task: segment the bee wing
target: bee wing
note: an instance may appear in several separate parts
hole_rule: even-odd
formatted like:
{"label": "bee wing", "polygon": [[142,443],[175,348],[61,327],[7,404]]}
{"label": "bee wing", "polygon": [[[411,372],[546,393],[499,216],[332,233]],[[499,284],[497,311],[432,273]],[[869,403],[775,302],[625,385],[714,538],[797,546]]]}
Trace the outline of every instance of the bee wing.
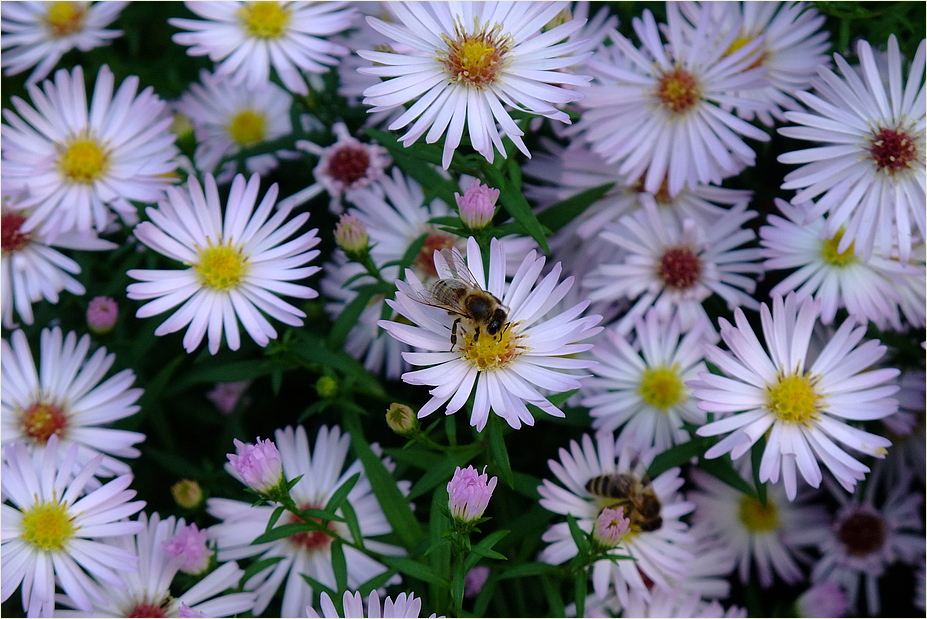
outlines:
{"label": "bee wing", "polygon": [[465,316],[464,310],[460,305],[459,300],[448,293],[446,289],[434,286],[420,290],[410,287],[405,294],[413,300],[426,305],[439,308],[454,314]]}
{"label": "bee wing", "polygon": [[440,254],[444,259],[450,271],[453,278],[460,280],[468,286],[480,290],[484,289],[476,280],[466,263],[464,259],[457,248],[453,247],[451,248],[445,248],[440,250]]}

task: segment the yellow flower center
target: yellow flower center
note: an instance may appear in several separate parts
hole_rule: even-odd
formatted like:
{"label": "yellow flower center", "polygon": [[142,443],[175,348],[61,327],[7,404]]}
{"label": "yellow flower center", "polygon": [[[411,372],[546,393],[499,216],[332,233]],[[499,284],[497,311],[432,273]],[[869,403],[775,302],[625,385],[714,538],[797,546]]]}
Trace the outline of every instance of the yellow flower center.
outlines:
{"label": "yellow flower center", "polygon": [[766,388],[767,406],[776,416],[779,421],[796,424],[807,424],[815,419],[819,411],[818,404],[821,396],[814,390],[818,379],[795,373],[787,376],[781,376],[775,385]]}
{"label": "yellow flower center", "polygon": [[740,498],[738,514],[741,521],[748,531],[756,533],[762,533],[777,530],[780,524],[778,514],[775,505],[772,501],[768,500],[765,506],[756,498],[744,495]]}
{"label": "yellow flower center", "polygon": [[244,110],[235,115],[231,120],[228,126],[228,132],[233,141],[241,146],[253,145],[264,140],[266,132],[266,118],[261,114],[251,110]]}
{"label": "yellow flower center", "polygon": [[854,243],[851,243],[849,247],[843,252],[839,252],[838,248],[844,232],[841,228],[834,237],[823,242],[821,249],[824,261],[834,266],[843,267],[858,261],[854,249]]}
{"label": "yellow flower center", "polygon": [[683,68],[677,68],[662,76],[657,87],[657,97],[663,106],[675,113],[681,114],[695,106],[701,96],[700,88],[694,76]]}
{"label": "yellow flower center", "polygon": [[445,34],[441,36],[449,48],[444,52],[439,52],[438,59],[443,63],[451,81],[481,88],[495,81],[501,72],[505,63],[505,59],[512,46],[510,36],[501,34],[501,27],[497,25],[490,29],[475,22],[474,34],[464,32],[461,24],[456,25],[454,39]]}
{"label": "yellow flower center", "polygon": [[37,443],[44,444],[54,434],[60,437],[64,434],[68,424],[67,416],[63,408],[53,404],[42,402],[36,402],[23,411],[19,418],[20,423],[24,434]]}
{"label": "yellow flower center", "polygon": [[513,334],[512,325],[507,325],[496,335],[489,335],[484,328],[480,330],[478,337],[474,337],[472,330],[461,322],[458,326],[456,347],[460,352],[463,359],[481,371],[496,370],[508,365],[516,358],[528,350],[517,343],[524,337],[519,334]]}
{"label": "yellow flower center", "polygon": [[239,19],[249,36],[261,39],[277,39],[282,37],[286,30],[291,16],[290,11],[276,2],[270,1],[248,2],[238,12]]}
{"label": "yellow flower center", "polygon": [[656,407],[665,413],[671,407],[684,400],[684,385],[678,371],[678,366],[668,367],[658,367],[645,370],[640,381],[639,394],[647,404]]}
{"label": "yellow flower center", "polygon": [[66,506],[50,501],[34,506],[23,514],[22,523],[22,538],[33,546],[44,551],[61,551],[74,535],[75,528]]}
{"label": "yellow flower center", "polygon": [[[751,43],[755,40],[755,37],[749,36],[745,34],[740,34],[733,42],[723,56],[727,56],[731,55],[743,47]],[[749,66],[745,70],[753,69],[763,65],[767,57],[767,54],[765,48],[758,56],[756,60]]]}
{"label": "yellow flower center", "polygon": [[59,38],[72,34],[81,30],[83,26],[84,17],[86,12],[84,5],[76,2],[64,1],[50,2],[44,19],[44,23],[48,31],[52,37]]}
{"label": "yellow flower center", "polygon": [[206,247],[199,252],[199,263],[193,267],[201,277],[203,285],[218,290],[224,290],[239,286],[248,269],[247,259],[240,250],[228,245],[219,245]]}
{"label": "yellow flower center", "polygon": [[72,140],[60,155],[58,161],[59,168],[63,176],[75,183],[91,184],[105,174],[109,167],[109,154],[96,140],[84,137]]}

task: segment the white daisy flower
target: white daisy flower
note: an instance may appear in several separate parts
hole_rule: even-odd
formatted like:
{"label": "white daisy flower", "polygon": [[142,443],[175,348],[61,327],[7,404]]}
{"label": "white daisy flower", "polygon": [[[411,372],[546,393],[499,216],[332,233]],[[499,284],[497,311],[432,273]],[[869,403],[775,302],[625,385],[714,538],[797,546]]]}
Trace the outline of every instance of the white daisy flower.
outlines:
{"label": "white daisy flower", "polygon": [[54,248],[60,248],[91,251],[116,249],[116,244],[97,238],[95,234],[72,231],[49,238],[39,231],[23,232],[22,228],[28,217],[28,212],[8,207],[4,198],[0,219],[2,223],[2,238],[0,244],[0,293],[3,327],[12,329],[18,326],[14,318],[14,310],[24,324],[30,325],[35,321],[31,305],[44,299],[55,305],[62,290],[77,295],[83,295],[86,288],[73,276],[82,272],[78,263]]}
{"label": "white daisy flower", "polygon": [[[614,561],[602,559],[594,563],[591,570],[593,589],[597,597],[603,600],[611,589],[615,591],[621,604],[626,606],[632,597],[650,598],[669,593],[675,581],[684,577],[695,559],[691,551],[692,537],[687,533],[688,525],[680,519],[695,507],[692,503],[684,501],[678,491],[683,484],[679,467],[671,469],[652,479],[652,491],[658,502],[658,513],[644,520],[640,513],[640,489],[635,503],[628,503],[590,492],[587,488],[604,475],[630,475],[642,483],[641,465],[648,466],[656,453],[655,449],[637,454],[628,448],[618,453],[612,433],[598,432],[594,440],[589,434],[583,436],[581,445],[575,441],[570,441],[570,451],[559,449],[560,462],[549,460],[550,469],[564,487],[545,479],[539,488],[541,506],[555,513],[574,516],[581,530],[591,533],[601,511],[611,506],[620,507],[632,522],[630,529],[610,553],[634,558]],[[551,543],[538,556],[539,561],[556,565],[563,563],[577,555],[577,548],[565,521],[551,526],[542,536],[542,540]]]}
{"label": "white daisy flower", "polygon": [[561,70],[585,60],[588,54],[575,54],[585,41],[571,42],[564,41],[586,22],[573,19],[541,32],[567,4],[558,2],[466,2],[390,3],[399,23],[387,23],[371,16],[366,20],[376,30],[413,50],[409,53],[358,51],[359,55],[375,64],[358,71],[388,79],[364,90],[364,103],[373,106],[371,112],[388,111],[412,101],[416,102],[388,127],[392,131],[411,125],[400,141],[408,146],[424,135],[427,143],[435,143],[445,134],[442,163],[445,170],[461,141],[465,124],[472,147],[492,163],[496,151],[506,156],[499,129],[527,156],[531,157],[521,138],[524,134],[503,105],[570,124],[568,115],[556,107],[581,99],[581,94],[566,87],[586,86],[590,79]]}
{"label": "white daisy flower", "polygon": [[709,319],[702,302],[716,293],[732,308],[743,306],[754,309],[759,305],[751,296],[756,286],[756,280],[747,274],[763,274],[760,249],[740,247],[754,240],[756,233],[742,225],[757,215],[743,206],[733,208],[712,225],[703,225],[692,219],[684,219],[680,224],[675,217],[664,216],[653,201],[644,201],[644,208],[621,218],[617,224],[607,224],[601,233],[602,237],[625,250],[628,254],[621,262],[601,264],[582,281],[591,300],[627,298],[635,304],[616,324],[620,332],[628,333],[636,317],[641,315],[652,305],[665,320],[676,310],[679,316],[681,329],[686,332],[701,318]]}
{"label": "white daisy flower", "polygon": [[[235,588],[244,571],[233,562],[222,564],[183,593],[171,589],[172,582],[183,563],[164,549],[165,545],[186,526],[184,520],[170,516],[162,520],[156,512],[149,517],[142,513],[138,518],[139,532],[133,536],[126,536],[109,541],[111,546],[138,558],[138,571],[124,575],[124,585],[120,587],[107,584],[103,588],[103,599],[93,604],[92,617],[228,617],[245,613],[252,609],[256,596],[254,592],[221,594],[231,587]],[[55,612],[56,617],[81,617],[86,615],[76,611],[60,610]],[[65,596],[59,602],[71,608],[77,607],[72,598]]]}
{"label": "white daisy flower", "polygon": [[[337,588],[331,553],[332,537],[322,532],[301,533],[268,543],[253,545],[252,541],[265,532],[275,506],[254,506],[250,503],[220,498],[207,500],[207,512],[223,522],[210,528],[210,536],[217,541],[219,561],[235,560],[260,555],[259,560],[282,556],[281,561],[253,576],[245,585],[258,594],[253,614],[261,615],[280,587],[284,586],[281,617],[295,617],[312,603],[313,590],[300,575],[305,574],[331,588]],[[391,533],[391,528],[372,490],[371,484],[358,460],[345,467],[350,437],[336,428],[320,427],[314,448],[310,449],[305,429],[299,425],[295,431],[290,427],[275,431],[275,441],[280,454],[286,480],[302,477],[289,493],[300,508],[323,508],[337,489],[353,475],[360,473],[360,477],[346,498],[356,514],[365,547],[382,554],[393,555],[404,554],[401,548],[371,538]],[[387,570],[385,566],[350,546],[343,546],[349,588],[354,589]],[[340,537],[351,541],[351,534],[345,523],[333,522],[328,527]],[[279,524],[299,522],[293,514],[281,518]],[[390,582],[399,581],[395,576]]]}
{"label": "white daisy flower", "polygon": [[427,290],[412,270],[406,270],[406,281],[397,281],[397,298],[386,303],[413,324],[383,320],[378,323],[393,337],[422,351],[402,353],[411,365],[429,367],[404,374],[401,379],[410,384],[429,385],[432,398],[417,413],[421,419],[444,405],[448,415],[461,409],[473,391],[475,395],[469,423],[482,432],[492,411],[516,429],[535,422],[525,403],[533,404],[548,414],[561,418],[565,414],[546,399],[539,389],[553,393],[579,388],[581,375],[566,373],[591,367],[595,362],[571,356],[590,349],[593,345],[578,343],[600,332],[600,315],[579,317],[588,305],[588,300],[545,320],[546,315],[562,300],[574,283],[571,277],[558,284],[561,268],[559,263],[537,284],[546,259],[533,250],[528,252],[509,284],[505,281],[506,261],[501,241],[491,239],[487,285],[480,248],[472,236],[468,241],[466,263],[455,248],[433,254],[439,281]]}
{"label": "white daisy flower", "polygon": [[839,54],[834,56],[842,77],[826,69],[819,70],[820,77],[814,81],[815,94],[800,92],[798,96],[811,112],[786,112],[785,117],[797,126],[780,128],[779,133],[788,137],[815,142],[819,146],[778,155],[779,162],[804,165],[786,175],[783,189],[799,189],[791,202],[798,205],[810,202],[809,217],[828,214],[826,232],[830,237],[846,227],[837,251],[844,252],[853,244],[867,258],[875,249],[887,256],[897,242],[903,261],[911,257],[913,228],[917,229],[922,240],[927,234],[924,174],[927,163],[924,90],[925,44],[921,42],[905,81],[897,39],[891,34],[888,43],[888,74],[879,71],[870,44],[862,40],[857,45],[860,67],[851,67]]}
{"label": "white daisy flower", "polygon": [[731,47],[731,52],[759,37],[763,42],[755,65],[767,68],[761,87],[735,93],[739,98],[770,104],[767,109],[758,109],[754,104],[744,107],[734,104],[735,110],[742,119],[750,121],[756,118],[766,126],[772,126],[776,120],[784,122],[783,110],[803,110],[794,97],[800,91],[808,89],[819,68],[826,68],[829,64],[827,53],[829,46],[827,31],[821,31],[827,19],[806,2],[726,2],[720,3],[680,2],[681,11],[693,24],[697,24],[702,10],[709,10],[716,32],[725,33],[739,27],[738,35]]}
{"label": "white daisy flower", "polygon": [[190,46],[186,53],[191,56],[208,55],[213,62],[221,62],[216,68],[216,74],[230,76],[235,84],[243,84],[252,91],[268,82],[271,67],[289,91],[302,95],[309,94],[309,89],[301,72],[326,73],[348,49],[323,38],[350,28],[356,12],[344,2],[259,2],[225,1],[220,2],[185,2],[185,7],[204,20],[172,18],[167,21],[175,27],[190,31],[176,34],[172,38],[175,43]]}
{"label": "white daisy flower", "polygon": [[240,347],[239,321],[258,346],[264,346],[278,334],[264,314],[291,326],[301,326],[306,313],[276,296],[280,294],[307,299],[318,295],[311,287],[290,283],[308,278],[320,268],[304,266],[320,253],[312,248],[319,242],[315,229],[287,241],[308,219],[309,213],[302,213],[284,223],[294,205],[281,203],[273,213],[279,188],[273,183],[255,210],[260,180],[255,174],[246,182],[242,174],[234,178],[223,216],[216,180],[207,174],[205,192],[194,176],[184,189],[172,188],[157,209],[149,207],[146,212],[151,221],[140,223],[134,233],[141,243],[189,268],[172,270],[128,270],[127,275],[142,282],[128,285],[129,299],[143,300],[154,299],[140,308],[136,315],[145,318],[162,313],[182,303],[181,308],[155,330],[157,336],[177,331],[189,325],[182,342],[188,353],[194,351],[207,333],[210,353],[217,353],[224,335],[230,349],[236,350]]}
{"label": "white daisy flower", "polygon": [[[2,601],[9,599],[16,589],[21,587],[23,609],[31,616],[53,616],[56,584],[71,598],[75,607],[87,613],[92,610],[94,602],[102,599],[100,582],[120,586],[124,575],[136,569],[137,556],[111,544],[113,540],[136,533],[142,528],[141,523],[124,520],[144,507],[144,501],[129,502],[137,493],[127,489],[132,481],[132,475],[123,475],[90,492],[85,492],[104,456],[100,455],[81,467],[77,468],[78,446],[74,445],[61,454],[57,436],[52,436],[45,446],[31,451],[22,441],[3,448],[2,472],[4,502],[0,507],[3,524],[0,536],[0,557],[2,561]],[[95,538],[106,538],[105,543]]]}
{"label": "white daisy flower", "polygon": [[705,413],[697,408],[686,383],[705,371],[703,342],[710,339],[711,327],[707,320],[702,320],[681,338],[678,317],[674,316],[669,322],[660,319],[655,309],[651,308],[646,314],[635,321],[635,343],[634,347],[616,328],[608,328],[597,340],[591,356],[599,362],[592,370],[594,376],[584,382],[582,405],[588,407],[595,429],[614,431],[621,428],[617,441],[619,450],[628,445],[640,452],[654,447],[660,452],[689,440],[689,434],[683,428],[683,422],[700,426],[705,423]]}
{"label": "white daisy flower", "polygon": [[821,300],[821,321],[826,324],[833,324],[838,308],[846,308],[849,314],[863,322],[872,321],[880,329],[902,329],[899,313],[900,294],[896,283],[904,272],[913,272],[915,267],[876,255],[867,259],[852,244],[844,251],[838,251],[843,235],[842,229],[832,236],[826,234],[827,223],[823,215],[808,220],[806,210],[775,197],[775,204],[785,217],[770,214],[767,218],[768,224],[759,229],[767,270],[790,269],[794,270],[769,293],[783,296],[795,290],[799,300],[809,297]]}
{"label": "white daisy flower", "polygon": [[819,541],[817,534],[809,535],[809,529],[815,529],[828,521],[828,514],[821,505],[810,503],[811,495],[803,492],[796,501],[788,501],[783,486],[768,484],[765,504],[755,497],[744,494],[712,476],[698,469],[692,469],[689,476],[698,488],[686,496],[696,505],[692,526],[702,531],[718,545],[728,546],[735,552],[737,572],[741,582],[745,584],[756,581],[764,588],[772,587],[775,576],[792,586],[805,578],[797,560],[810,564],[810,556],[801,549]]}
{"label": "white daisy flower", "polygon": [[[366,611],[360,592],[344,591],[342,603],[343,613],[338,611],[327,593],[323,592],[320,597],[321,616],[312,606],[306,607],[306,615],[311,618],[338,618],[345,617],[364,618],[368,617],[383,618],[420,618],[422,600],[413,594],[400,593],[396,598],[387,597],[383,600],[382,611],[379,593],[375,590],[369,593]],[[436,619],[436,614],[432,613],[429,619]]]}
{"label": "white daisy flower", "polygon": [[812,487],[819,487],[822,480],[821,461],[849,491],[870,469],[844,451],[838,443],[870,456],[882,458],[891,442],[845,422],[884,418],[897,410],[897,401],[890,397],[899,388],[889,383],[900,371],[890,368],[868,370],[887,350],[876,339],[862,342],[867,328],[850,319],[844,321],[814,359],[808,355],[809,341],[820,311],[820,303],[809,299],[800,304],[792,293],[784,299],[774,296],[772,312],[765,303],[760,308],[765,346],[760,342],[740,308],[735,311],[736,328],[723,318],[719,319],[721,336],[731,352],[709,345],[706,350],[707,360],[718,366],[724,375],[704,373],[690,384],[702,410],[725,416],[696,430],[700,437],[731,433],[708,450],[704,457],[715,458],[729,452],[735,460],[745,455],[760,437],[767,436],[758,474],[760,481],[778,483],[781,475],[789,500],[795,500],[797,488],[797,470]]}
{"label": "white daisy flower", "polygon": [[[177,111],[185,115],[193,125],[197,144],[194,161],[198,170],[217,175],[220,183],[230,181],[238,164],[234,161],[226,161],[218,174],[216,167],[243,149],[289,135],[292,131],[290,112],[293,98],[289,93],[270,81],[255,89],[233,84],[227,76],[216,75],[202,69],[199,84],[192,84],[176,105]],[[244,161],[249,174],[267,174],[277,166],[278,157],[297,156],[294,151],[280,151],[249,157]]]}
{"label": "white daisy flower", "polygon": [[9,340],[2,340],[2,378],[0,432],[4,448],[15,441],[22,441],[33,449],[44,445],[54,436],[62,446],[62,453],[73,444],[78,445],[77,462],[78,467],[87,466],[92,459],[103,454],[96,473],[102,477],[130,474],[130,465],[115,458],[136,458],[141,454],[135,445],[145,439],[145,434],[106,427],[112,422],[127,418],[140,410],[136,403],[143,393],[141,388],[130,388],[136,378],[131,369],[125,369],[103,380],[115,361],[115,355],[100,347],[88,358],[91,342],[89,334],[79,338],[73,331],[63,336],[60,327],[42,330],[38,364],[34,359],[24,332],[16,329]]}
{"label": "white daisy flower", "polygon": [[576,129],[608,163],[618,163],[617,174],[633,179],[641,179],[647,192],[657,193],[664,182],[670,195],[676,195],[686,186],[693,187],[698,183],[718,183],[754,164],[755,153],[740,136],[763,141],[769,140],[768,134],[723,109],[732,106],[761,109],[768,106],[738,97],[735,93],[762,86],[766,67],[752,67],[759,60],[764,39],[760,37],[731,52],[740,29],[735,27],[722,36],[717,32],[709,10],[703,8],[693,31],[685,25],[676,3],[667,3],[666,45],[650,10],[644,10],[643,20],[635,18],[632,24],[644,47],[640,51],[616,31],[612,35],[613,45],[600,51],[587,65],[596,78],[580,105],[584,110]]}
{"label": "white daisy flower", "polygon": [[869,616],[879,616],[881,608],[879,582],[888,567],[900,561],[909,565],[912,569],[924,560],[925,546],[922,493],[914,490],[913,473],[910,469],[892,471],[894,477],[888,476],[888,468],[878,465],[864,491],[848,496],[837,488],[830,488],[841,504],[833,524],[823,528],[821,541],[818,548],[822,556],[811,572],[812,582],[833,581],[845,588],[851,604],[856,605],[860,599],[860,584],[865,588],[866,610]]}
{"label": "white daisy flower", "polygon": [[24,1],[3,4],[0,13],[0,46],[3,50],[2,61],[5,75],[15,75],[35,66],[26,83],[32,84],[46,77],[68,50],[77,49],[83,52],[105,45],[123,34],[121,30],[111,30],[104,28],[115,20],[129,3],[120,1],[102,2],[69,1],[41,2]]}
{"label": "white daisy flower", "polygon": [[25,233],[37,229],[51,237],[75,228],[80,232],[103,231],[112,220],[114,211],[130,226],[137,221],[136,208],[131,202],[153,203],[162,198],[165,191],[174,181],[176,146],[170,128],[172,120],[163,101],[156,96],[150,87],[136,95],[140,80],[135,75],[127,78],[113,96],[114,78],[112,71],[105,64],[98,73],[91,103],[88,110],[83,71],[79,65],[70,72],[63,69],[56,72],[54,79],[43,82],[41,91],[35,84],[27,87],[34,108],[18,97],[11,98],[18,113],[3,109],[2,154],[4,193],[23,192],[24,197],[17,207],[31,211],[22,229]]}

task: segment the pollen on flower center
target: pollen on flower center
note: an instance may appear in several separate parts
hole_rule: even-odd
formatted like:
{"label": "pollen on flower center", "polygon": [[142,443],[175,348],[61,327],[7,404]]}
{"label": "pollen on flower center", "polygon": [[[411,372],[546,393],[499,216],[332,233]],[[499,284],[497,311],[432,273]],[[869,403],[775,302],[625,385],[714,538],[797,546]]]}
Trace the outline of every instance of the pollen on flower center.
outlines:
{"label": "pollen on flower center", "polygon": [[909,134],[904,131],[893,129],[879,128],[873,135],[869,151],[877,166],[878,170],[893,174],[908,168],[916,160],[918,155],[917,148],[914,141]]}
{"label": "pollen on flower center", "polygon": [[[744,34],[742,34],[736,38],[725,53],[724,56],[729,56],[740,49],[754,41],[755,37]],[[745,68],[744,70],[753,69],[762,66],[767,57],[767,53],[765,49],[752,64]]]}
{"label": "pollen on flower center", "polygon": [[129,612],[125,614],[125,617],[130,618],[164,618],[168,617],[165,608],[163,607],[163,603],[142,602],[134,606]]}
{"label": "pollen on flower center", "polygon": [[841,228],[833,238],[828,239],[822,243],[821,251],[824,261],[832,265],[842,267],[853,263],[857,261],[853,243],[843,252],[837,251],[844,232],[845,231]]}
{"label": "pollen on flower center", "polygon": [[501,34],[501,28],[497,25],[491,29],[482,28],[475,22],[474,34],[465,33],[460,24],[455,27],[454,39],[443,33],[442,37],[448,47],[447,51],[439,55],[439,59],[443,64],[450,77],[451,81],[477,87],[482,87],[495,81],[501,72],[507,55],[511,47],[510,37]]}
{"label": "pollen on flower center", "polygon": [[885,539],[885,524],[882,518],[875,514],[862,511],[857,511],[844,520],[839,526],[838,537],[845,546],[850,555],[861,557],[877,551],[883,546]]}
{"label": "pollen on flower center", "polygon": [[771,501],[767,501],[765,506],[757,499],[753,497],[744,495],[740,498],[738,514],[741,522],[748,531],[759,533],[773,531],[779,528],[780,523],[776,506]]}
{"label": "pollen on flower center", "polygon": [[445,233],[436,229],[432,229],[425,240],[420,251],[415,260],[414,265],[425,275],[430,278],[437,277],[438,274],[434,262],[434,252],[443,249],[453,247],[455,242],[458,237],[449,233]]}
{"label": "pollen on flower center", "polygon": [[23,411],[19,418],[24,434],[36,442],[45,444],[52,435],[63,436],[68,424],[67,416],[63,408],[53,404],[42,402],[36,402]]}
{"label": "pollen on flower center", "polygon": [[96,140],[85,137],[72,140],[59,156],[58,165],[63,176],[75,183],[91,184],[105,174],[109,166],[109,154]]}
{"label": "pollen on flower center", "polygon": [[766,388],[767,406],[776,416],[778,420],[788,423],[807,423],[815,418],[819,411],[818,404],[821,396],[814,390],[816,380],[800,373],[780,377],[775,385]]}
{"label": "pollen on flower center", "polygon": [[83,28],[83,23],[86,12],[85,6],[80,3],[67,1],[48,2],[48,8],[44,18],[44,23],[52,37],[59,38],[72,34],[79,31]]}
{"label": "pollen on flower center", "polygon": [[241,146],[252,145],[258,143],[264,139],[266,134],[266,119],[263,114],[250,110],[245,110],[236,114],[229,123],[228,128],[229,135],[235,143]]}
{"label": "pollen on flower center", "polygon": [[667,249],[660,259],[658,267],[658,274],[666,287],[679,290],[689,289],[697,283],[701,274],[701,261],[690,248],[681,246]]}
{"label": "pollen on flower center", "polygon": [[37,504],[23,514],[21,525],[22,532],[21,537],[27,542],[40,550],[54,552],[62,550],[76,531],[66,506],[55,502],[48,501],[43,503]]}
{"label": "pollen on flower center", "polygon": [[[292,544],[310,551],[314,551],[326,548],[331,542],[332,536],[323,531],[305,531],[289,536],[289,540]],[[306,522],[294,514],[290,514],[289,524]],[[321,506],[310,504],[300,506],[302,510],[313,508],[320,509]],[[314,521],[320,522],[319,518],[309,518]],[[332,523],[328,523],[328,529],[332,530]]]}
{"label": "pollen on flower center", "polygon": [[347,146],[341,146],[328,159],[327,170],[328,174],[348,187],[366,176],[370,160],[368,152],[363,148],[358,148]]}
{"label": "pollen on flower center", "polygon": [[0,219],[0,250],[5,254],[9,254],[23,249],[31,240],[30,236],[21,232],[20,229],[26,218],[23,214],[16,212],[3,213]]}
{"label": "pollen on flower center", "polygon": [[218,245],[205,248],[199,251],[199,263],[193,267],[200,276],[204,286],[220,290],[224,290],[239,286],[247,272],[248,268],[247,260],[239,250],[229,245]]}
{"label": "pollen on flower center", "polygon": [[677,67],[673,71],[666,73],[660,78],[657,89],[657,96],[661,104],[674,113],[681,114],[694,107],[700,98],[701,94],[698,83],[693,75],[684,69]]}
{"label": "pollen on flower center", "polygon": [[472,327],[468,325],[464,325],[462,321],[458,326],[456,347],[460,352],[463,359],[481,371],[492,370],[497,370],[508,365],[528,349],[518,344],[523,335],[513,333],[512,324],[507,324],[497,335],[490,335],[485,328],[480,329],[479,336],[474,338]]}
{"label": "pollen on flower center", "polygon": [[248,2],[239,10],[238,15],[242,25],[251,37],[262,39],[279,39],[285,32],[290,20],[290,11],[282,6],[278,2],[268,1]]}
{"label": "pollen on flower center", "polygon": [[668,409],[682,400],[684,395],[684,385],[678,371],[678,366],[660,367],[646,369],[641,378],[638,393],[646,403],[659,409],[665,413]]}

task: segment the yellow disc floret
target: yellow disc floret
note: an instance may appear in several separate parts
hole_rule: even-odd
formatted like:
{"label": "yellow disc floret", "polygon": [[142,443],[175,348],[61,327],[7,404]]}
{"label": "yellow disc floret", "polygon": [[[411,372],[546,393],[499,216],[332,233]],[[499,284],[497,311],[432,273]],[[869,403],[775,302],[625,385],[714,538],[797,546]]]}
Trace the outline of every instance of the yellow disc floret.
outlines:
{"label": "yellow disc floret", "polygon": [[35,505],[23,514],[21,525],[23,539],[37,549],[45,551],[61,551],[74,535],[75,527],[65,505],[50,501]]}
{"label": "yellow disc floret", "polygon": [[203,285],[220,291],[239,286],[247,273],[248,267],[247,260],[240,250],[229,245],[219,245],[215,246],[211,245],[199,252],[199,263],[193,267],[201,278]]}
{"label": "yellow disc floret", "polygon": [[508,325],[495,335],[489,334],[482,328],[478,337],[473,338],[473,331],[465,328],[459,330],[457,348],[464,359],[479,370],[483,371],[499,369],[508,365],[528,349],[518,343],[523,336],[513,333],[512,325]]}
{"label": "yellow disc floret", "polygon": [[645,370],[641,378],[638,393],[648,405],[654,406],[665,413],[668,409],[682,401],[685,395],[683,382],[679,374],[678,366],[668,367],[656,367]]}
{"label": "yellow disc floret", "polygon": [[823,242],[821,249],[824,261],[832,265],[842,267],[853,263],[857,261],[853,243],[843,252],[837,251],[845,230],[841,228],[834,237]]}
{"label": "yellow disc floret", "polygon": [[277,2],[270,1],[248,2],[238,12],[239,19],[249,36],[261,39],[280,39],[286,31],[291,16],[289,10]]}
{"label": "yellow disc floret", "polygon": [[240,146],[246,146],[258,143],[265,139],[266,131],[266,118],[261,114],[252,110],[243,110],[233,116],[228,125],[228,133],[232,140]]}
{"label": "yellow disc floret", "polygon": [[106,150],[94,139],[83,137],[72,140],[59,156],[58,163],[59,169],[64,177],[74,183],[91,184],[105,174],[109,166],[109,156]]}
{"label": "yellow disc floret", "polygon": [[779,421],[797,424],[808,424],[816,418],[819,412],[818,404],[821,397],[815,390],[817,380],[804,374],[797,373],[784,376],[780,376],[776,383],[766,389],[767,406],[775,415]]}
{"label": "yellow disc floret", "polygon": [[63,1],[47,2],[47,11],[44,18],[44,24],[52,37],[59,38],[78,32],[82,29],[86,10],[85,5],[77,2]]}
{"label": "yellow disc floret", "polygon": [[779,528],[780,523],[776,507],[773,502],[769,501],[764,505],[757,499],[753,497],[744,495],[740,500],[738,513],[740,520],[748,531],[756,533],[761,533],[773,531]]}
{"label": "yellow disc floret", "polygon": [[476,23],[473,33],[467,33],[459,23],[455,28],[455,36],[442,35],[447,47],[447,51],[439,54],[439,58],[453,82],[481,88],[495,81],[501,73],[505,63],[506,57],[512,46],[510,36],[501,34],[499,26],[489,29]]}

